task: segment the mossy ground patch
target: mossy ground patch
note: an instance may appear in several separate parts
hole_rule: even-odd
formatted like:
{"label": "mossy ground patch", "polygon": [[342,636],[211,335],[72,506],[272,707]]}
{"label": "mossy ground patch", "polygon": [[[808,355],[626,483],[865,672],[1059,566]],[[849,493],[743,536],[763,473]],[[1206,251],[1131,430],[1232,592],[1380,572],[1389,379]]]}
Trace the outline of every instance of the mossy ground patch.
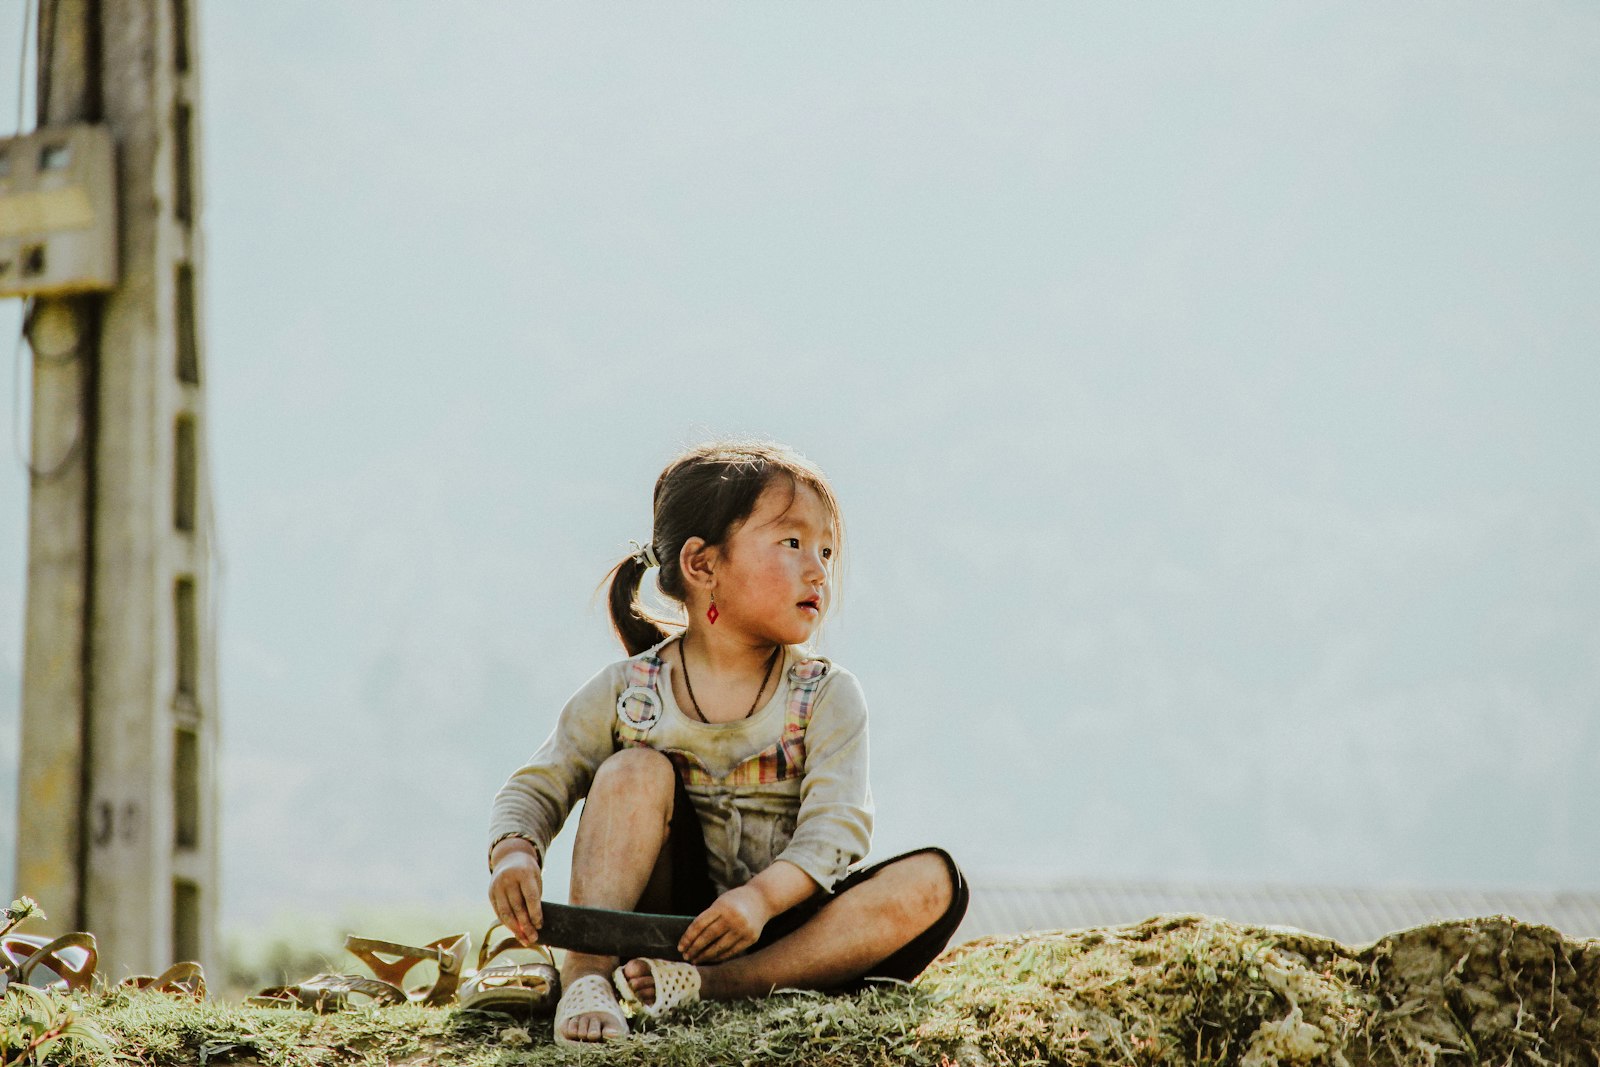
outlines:
{"label": "mossy ground patch", "polygon": [[[911,987],[885,986],[847,997],[794,993],[738,1004],[700,1004],[666,1022],[637,1021],[635,1038],[610,1046],[576,1053],[550,1044],[549,1024],[407,1006],[326,1015],[117,993],[79,997],[73,1010],[107,1039],[103,1046],[67,1041],[50,1050],[48,1062],[68,1064],[269,1064],[284,1067],[342,1067],[354,1064],[542,1065],[560,1063],[659,1065],[1058,1064],[1241,1064],[1363,1065],[1368,1064],[1594,1064],[1600,1061],[1600,941],[1570,941],[1552,929],[1498,917],[1428,925],[1355,948],[1288,929],[1250,927],[1198,916],[1169,916],[1127,926],[982,940],[954,948]],[[15,995],[0,1004],[0,1033],[12,1034],[25,1007]]]}

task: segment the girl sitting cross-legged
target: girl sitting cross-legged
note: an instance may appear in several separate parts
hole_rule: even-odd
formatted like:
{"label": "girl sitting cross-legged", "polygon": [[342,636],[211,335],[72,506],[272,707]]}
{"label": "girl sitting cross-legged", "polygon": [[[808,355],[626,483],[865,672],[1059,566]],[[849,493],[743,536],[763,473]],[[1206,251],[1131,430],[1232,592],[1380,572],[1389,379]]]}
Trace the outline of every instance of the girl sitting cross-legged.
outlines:
{"label": "girl sitting cross-legged", "polygon": [[[781,988],[848,990],[871,978],[911,980],[942,951],[965,913],[968,893],[963,877],[947,852],[926,848],[859,869],[871,832],[866,703],[855,676],[805,648],[828,611],[843,528],[835,496],[820,470],[789,449],[771,444],[714,443],[693,449],[670,464],[656,482],[651,541],[613,570],[610,589],[611,620],[630,657],[603,669],[570,699],[545,745],[500,789],[493,807],[490,898],[497,915],[523,944],[536,944],[541,922],[541,859],[575,803],[585,800],[573,851],[570,899],[573,904],[694,916],[678,947],[686,963],[566,954],[554,1036],[562,1043],[604,1041],[629,1033],[617,993],[653,1015],[689,1000],[758,997]],[[639,581],[651,567],[659,567],[659,589],[686,609],[687,624],[670,624],[647,615],[638,602]]]}

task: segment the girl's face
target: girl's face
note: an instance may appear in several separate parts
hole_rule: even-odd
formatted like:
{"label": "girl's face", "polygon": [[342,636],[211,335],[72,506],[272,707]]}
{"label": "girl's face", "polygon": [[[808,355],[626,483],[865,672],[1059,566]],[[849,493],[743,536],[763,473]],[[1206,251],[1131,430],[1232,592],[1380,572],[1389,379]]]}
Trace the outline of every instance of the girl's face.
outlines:
{"label": "girl's face", "polygon": [[753,637],[775,644],[802,644],[812,636],[828,609],[835,548],[831,516],[820,496],[811,487],[796,483],[791,497],[789,486],[780,482],[764,489],[752,514],[731,533],[720,549],[713,594],[720,614],[716,626],[728,625],[748,632]]}

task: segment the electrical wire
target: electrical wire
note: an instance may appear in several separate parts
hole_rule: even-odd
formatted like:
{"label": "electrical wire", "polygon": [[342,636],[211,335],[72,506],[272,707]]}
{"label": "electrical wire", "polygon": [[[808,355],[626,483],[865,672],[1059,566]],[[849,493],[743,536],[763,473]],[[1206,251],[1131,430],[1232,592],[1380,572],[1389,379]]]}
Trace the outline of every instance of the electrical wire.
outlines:
{"label": "electrical wire", "polygon": [[30,468],[31,458],[24,449],[23,438],[21,353],[25,340],[26,312],[23,317],[23,325],[19,325],[13,356],[13,444],[16,457],[23,468]]}
{"label": "electrical wire", "polygon": [[[81,339],[59,353],[42,351],[32,342],[30,326],[39,305],[31,299],[25,304],[13,352],[13,450],[19,463],[34,481],[49,482],[60,476],[77,460],[83,449],[86,435],[81,416],[72,443],[60,459],[47,467],[36,466],[33,461],[31,445],[24,441],[23,398],[25,393],[22,370],[22,349],[25,343],[32,351],[34,371],[40,366],[61,367],[77,361],[81,354]],[[44,31],[46,11],[41,0],[23,0],[23,19],[17,77],[16,135],[25,133],[28,61],[31,37],[35,50],[39,49],[47,36],[52,49],[56,19],[50,16],[48,35]],[[47,87],[48,54],[40,54],[36,64],[35,101]]]}
{"label": "electrical wire", "polygon": [[[26,339],[27,325],[32,304],[29,300],[19,321],[13,356],[13,447],[17,458],[23,467],[32,472],[31,458],[23,442],[21,351]],[[22,0],[22,24],[18,59],[15,134],[19,136],[24,132],[26,86],[29,50],[30,28],[33,23],[34,0]]]}
{"label": "electrical wire", "polygon": [[81,341],[60,352],[38,352],[27,339],[36,304],[31,300],[25,311],[15,344],[13,357],[13,448],[18,462],[36,482],[49,482],[62,475],[73,463],[82,451],[85,434],[81,415],[72,443],[61,458],[52,465],[42,468],[34,465],[31,447],[23,442],[23,424],[22,399],[24,392],[22,377],[22,349],[26,341],[33,352],[35,364],[60,367],[72,363],[80,357]]}
{"label": "electrical wire", "polygon": [[58,352],[42,351],[32,339],[32,326],[34,317],[38,311],[38,299],[30,299],[24,310],[21,333],[29,339],[29,345],[34,355],[36,363],[48,366],[64,366],[74,362],[79,358],[81,351],[81,337],[66,348]]}
{"label": "electrical wire", "polygon": [[55,479],[76,459],[82,447],[85,435],[81,417],[72,444],[61,459],[47,468],[39,468],[32,463],[31,446],[24,445],[22,426],[22,397],[21,350],[25,340],[33,356],[34,366],[62,367],[79,360],[82,349],[81,338],[59,352],[41,351],[33,341],[31,327],[38,308],[37,300],[30,299],[26,304],[14,352],[13,384],[14,388],[13,417],[13,446],[18,461],[33,479],[47,482]]}

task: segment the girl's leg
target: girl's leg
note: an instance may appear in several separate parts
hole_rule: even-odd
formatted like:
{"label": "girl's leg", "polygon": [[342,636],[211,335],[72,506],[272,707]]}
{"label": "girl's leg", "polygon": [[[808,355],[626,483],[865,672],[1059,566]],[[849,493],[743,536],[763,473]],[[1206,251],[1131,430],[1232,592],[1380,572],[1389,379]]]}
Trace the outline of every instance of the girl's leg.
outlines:
{"label": "girl's leg", "polygon": [[[856,980],[926,931],[946,913],[956,892],[949,865],[941,852],[919,852],[887,864],[870,877],[838,895],[792,933],[760,950],[722,963],[700,966],[701,996],[707,999],[733,999],[766,995],[776,988],[826,989]],[[654,984],[644,963],[632,960],[624,971],[639,998],[649,1004],[654,996]]]}
{"label": "girl's leg", "polygon": [[[667,872],[665,845],[673,809],[676,774],[668,758],[648,748],[626,748],[606,759],[597,771],[585,802],[574,845],[569,899],[573,904],[619,910],[634,910],[648,888],[657,895]],[[563,988],[589,973],[608,976],[618,963],[616,958],[568,952],[562,968]],[[566,1023],[566,1035],[569,1039],[598,1041],[618,1033],[613,1019],[603,1015],[579,1015]]]}

